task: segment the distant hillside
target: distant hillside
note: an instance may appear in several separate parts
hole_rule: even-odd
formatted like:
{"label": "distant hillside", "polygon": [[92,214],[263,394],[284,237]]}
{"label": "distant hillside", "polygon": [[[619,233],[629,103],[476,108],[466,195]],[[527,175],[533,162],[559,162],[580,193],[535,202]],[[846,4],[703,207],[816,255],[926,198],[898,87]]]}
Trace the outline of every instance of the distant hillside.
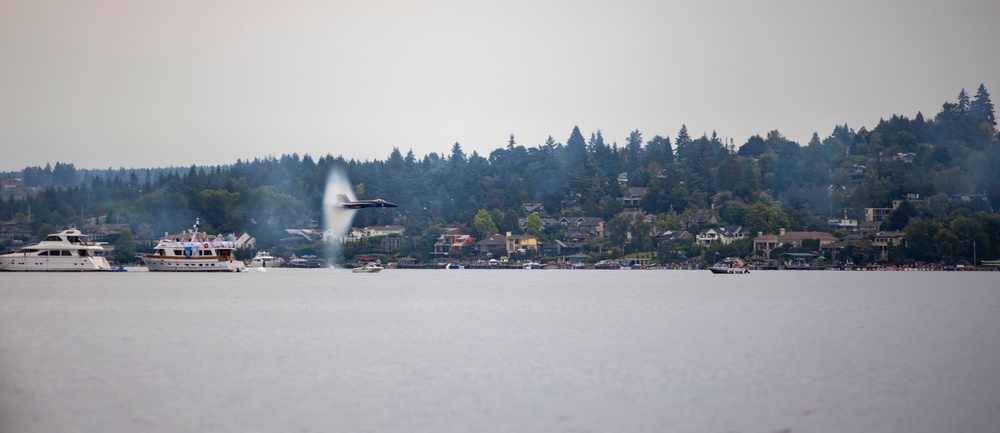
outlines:
{"label": "distant hillside", "polygon": [[[479,210],[488,211],[499,232],[523,232],[517,221],[527,215],[524,203],[534,203],[548,215],[596,216],[629,233],[633,249],[655,249],[655,242],[644,242],[667,229],[679,229],[684,216],[711,209],[723,223],[744,226],[753,233],[786,230],[834,231],[827,221],[832,217],[864,220],[866,208],[893,208],[893,202],[908,196],[920,198],[919,206],[892,214],[886,229],[911,230],[916,221],[931,235],[926,251],[900,256],[898,260],[973,257],[972,242],[984,259],[1000,257],[1000,224],[995,224],[994,206],[1000,203],[1000,157],[993,103],[982,85],[973,97],[962,91],[955,102],[947,102],[933,119],[892,115],[869,130],[837,125],[827,137],[815,136],[805,145],[787,140],[777,131],[750,138],[739,147],[721,141],[715,134],[691,137],[683,126],[674,137],[646,137],[634,130],[623,145],[605,143],[599,130],[586,137],[575,127],[563,144],[550,138],[544,145],[528,148],[518,145],[512,135],[509,145],[485,155],[466,154],[457,142],[449,154],[432,153],[421,157],[395,149],[385,160],[358,161],[327,155],[317,158],[293,154],[208,167],[88,170],[76,169],[70,161],[5,174],[0,220],[41,233],[103,216],[110,222],[127,223],[142,235],[186,228],[197,216],[209,232],[251,232],[266,246],[277,244],[285,228],[304,227],[321,220],[321,202],[328,175],[334,169],[346,172],[360,198],[381,198],[400,204],[396,210],[358,212],[355,226],[402,224],[407,234],[399,253],[427,254],[443,226],[471,227]],[[653,223],[622,220],[625,210],[639,210],[652,216]],[[617,239],[592,242],[594,249],[631,248]],[[555,239],[559,232],[539,233],[545,239]]]}

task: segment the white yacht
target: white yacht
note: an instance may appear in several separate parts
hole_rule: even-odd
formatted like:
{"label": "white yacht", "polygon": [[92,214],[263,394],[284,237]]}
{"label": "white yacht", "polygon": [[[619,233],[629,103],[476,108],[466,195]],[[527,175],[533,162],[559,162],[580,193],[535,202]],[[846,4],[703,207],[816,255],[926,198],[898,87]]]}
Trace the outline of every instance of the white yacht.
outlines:
{"label": "white yacht", "polygon": [[104,249],[95,243],[87,242],[87,236],[76,229],[70,229],[57,233],[48,235],[39,243],[27,246],[14,253],[0,255],[0,271],[110,271],[111,267],[103,255]]}
{"label": "white yacht", "polygon": [[250,268],[272,268],[279,267],[281,261],[277,258],[271,255],[266,251],[259,251],[251,261],[249,265]]}
{"label": "white yacht", "polygon": [[186,231],[178,235],[160,240],[153,253],[144,255],[142,259],[149,271],[190,272],[241,272],[246,270],[245,264],[235,258],[235,242],[228,240],[223,240],[218,237],[209,237],[206,233],[198,232],[197,220],[191,233]]}

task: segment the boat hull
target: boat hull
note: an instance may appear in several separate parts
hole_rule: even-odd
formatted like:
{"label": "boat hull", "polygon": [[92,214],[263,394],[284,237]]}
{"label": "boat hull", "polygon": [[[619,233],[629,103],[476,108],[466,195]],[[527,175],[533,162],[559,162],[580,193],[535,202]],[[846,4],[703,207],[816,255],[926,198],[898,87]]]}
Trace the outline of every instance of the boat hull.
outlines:
{"label": "boat hull", "polygon": [[274,268],[279,267],[277,261],[272,259],[273,260],[259,260],[255,259],[247,266],[250,268]]}
{"label": "boat hull", "polygon": [[384,268],[380,267],[365,267],[361,268],[353,268],[352,271],[354,273],[375,273],[379,272]]}
{"label": "boat hull", "polygon": [[145,256],[143,261],[148,270],[152,272],[240,272],[245,271],[246,267],[243,262],[236,260],[221,261],[216,259],[176,258],[164,258],[152,256]]}
{"label": "boat hull", "polygon": [[5,272],[92,272],[111,271],[110,263],[103,257],[66,257],[62,258],[26,256],[19,254],[9,254],[0,257],[0,271]]}
{"label": "boat hull", "polygon": [[740,274],[749,273],[749,269],[745,268],[739,268],[735,267],[731,268],[718,268],[714,267],[708,269],[714,274]]}
{"label": "boat hull", "polygon": [[18,252],[0,255],[0,271],[21,272],[69,272],[92,271],[110,271],[111,267],[107,260],[102,254],[104,250],[98,245],[87,241],[87,236],[74,228],[56,233],[50,234],[41,241],[23,248]]}

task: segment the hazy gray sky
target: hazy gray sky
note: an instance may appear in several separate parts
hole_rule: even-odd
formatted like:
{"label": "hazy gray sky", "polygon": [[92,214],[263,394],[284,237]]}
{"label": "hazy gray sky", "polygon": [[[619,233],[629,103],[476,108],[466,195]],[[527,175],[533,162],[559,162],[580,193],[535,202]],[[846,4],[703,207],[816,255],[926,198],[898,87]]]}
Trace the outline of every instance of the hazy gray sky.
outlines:
{"label": "hazy gray sky", "polygon": [[290,1],[0,0],[0,171],[63,161],[84,168],[214,165],[285,153],[342,156],[361,160],[386,159],[394,146],[421,156],[431,152],[449,153],[453,143],[486,156],[514,135],[519,144],[534,148],[550,136],[563,143],[576,124],[586,137],[600,129],[606,142],[623,144],[629,132],[638,129],[646,140],[658,135],[674,137],[684,123],[694,137],[714,131],[741,146],[749,136],[775,130],[804,145],[815,131],[825,138],[837,124],[871,128],[881,118],[896,114],[933,116],[964,87],[971,95],[982,82],[1000,103],[1000,2],[976,0],[579,1]]}

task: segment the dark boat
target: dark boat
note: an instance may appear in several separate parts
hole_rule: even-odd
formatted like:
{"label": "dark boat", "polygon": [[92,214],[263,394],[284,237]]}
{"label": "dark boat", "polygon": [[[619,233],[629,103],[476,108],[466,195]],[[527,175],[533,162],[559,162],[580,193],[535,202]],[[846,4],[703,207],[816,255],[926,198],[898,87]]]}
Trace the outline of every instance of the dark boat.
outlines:
{"label": "dark boat", "polygon": [[728,257],[721,260],[712,265],[709,269],[713,274],[742,274],[749,273],[749,270],[741,260],[737,258],[730,258]]}

